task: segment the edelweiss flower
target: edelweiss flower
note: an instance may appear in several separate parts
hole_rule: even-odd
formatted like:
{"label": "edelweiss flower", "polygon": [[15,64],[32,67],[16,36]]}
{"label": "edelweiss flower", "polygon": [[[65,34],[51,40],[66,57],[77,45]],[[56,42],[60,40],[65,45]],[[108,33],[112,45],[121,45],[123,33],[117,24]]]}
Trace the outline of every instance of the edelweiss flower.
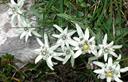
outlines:
{"label": "edelweiss flower", "polygon": [[35,28],[26,28],[28,27],[24,28],[20,36],[20,40],[21,39],[25,37],[25,38],[26,43],[28,39],[30,35],[31,36],[32,36],[31,32],[32,33],[33,30],[34,32]]}
{"label": "edelweiss flower", "polygon": [[35,31],[35,28],[31,28],[31,22],[30,24],[29,20],[25,19],[27,20],[23,20],[22,22],[23,26],[22,32],[20,36],[20,38],[21,40],[24,36],[25,38],[26,43],[27,41],[30,35],[31,37],[32,35],[32,34],[38,37],[41,37],[41,35]]}
{"label": "edelweiss flower", "polygon": [[87,53],[93,53],[95,56],[96,50],[95,46],[96,48],[95,43],[95,39],[94,41],[95,37],[91,37],[89,40],[89,31],[87,27],[85,33],[85,35],[83,32],[81,28],[77,23],[76,26],[77,32],[79,36],[79,39],[78,37],[74,37],[74,39],[77,43],[73,45],[75,46],[74,50],[77,50],[74,56],[74,58],[77,58],[79,55]]}
{"label": "edelweiss flower", "polygon": [[13,27],[19,26],[20,28],[23,18],[23,16],[20,16],[23,14],[23,10],[21,9],[24,4],[24,1],[26,0],[17,0],[17,4],[14,0],[11,0],[11,3],[9,4],[11,8],[12,9],[10,9],[13,14],[12,15],[11,19],[11,23]]}
{"label": "edelweiss flower", "polygon": [[28,39],[31,35],[32,37],[32,33],[33,34],[38,37],[41,37],[41,35],[36,32],[35,29],[35,28],[26,27],[22,29],[22,34],[21,32],[20,39],[21,39],[25,37],[25,38],[26,43]]}
{"label": "edelweiss flower", "polygon": [[74,66],[74,62],[75,60],[73,56],[74,56],[74,52],[71,48],[67,47],[68,48],[65,47],[64,51],[64,55],[65,57],[63,61],[63,65],[64,64],[71,58],[70,63],[71,61],[72,68]]}
{"label": "edelweiss flower", "polygon": [[46,34],[44,34],[44,42],[43,44],[39,38],[37,38],[37,40],[38,42],[41,47],[40,48],[35,50],[37,53],[38,54],[40,54],[36,57],[35,62],[36,63],[38,63],[41,59],[46,60],[46,62],[49,68],[53,70],[54,70],[53,67],[55,63],[53,61],[52,63],[52,58],[54,58],[60,61],[63,61],[63,59],[59,57],[59,56],[63,55],[61,53],[57,53],[53,50],[57,50],[55,49],[59,46],[57,45],[50,47],[49,46],[48,38]]}
{"label": "edelweiss flower", "polygon": [[59,34],[53,34],[53,38],[54,37],[58,38],[57,44],[60,44],[62,49],[64,49],[64,45],[65,46],[69,47],[69,44],[72,45],[76,44],[75,43],[71,38],[71,37],[75,32],[76,31],[72,31],[68,33],[68,28],[65,28],[64,30],[60,27],[57,25],[52,25],[62,34],[57,35]]}
{"label": "edelweiss flower", "polygon": [[[104,63],[96,61],[95,61],[92,63],[102,68],[100,69],[94,70],[94,72],[98,74],[98,78],[103,79],[107,78],[105,79],[107,80],[105,81],[110,82],[114,80],[117,82],[124,82],[118,78],[122,77],[120,76],[120,72],[124,72],[128,71],[128,67],[122,68],[120,68],[119,61],[113,62],[112,57],[109,57],[108,62],[104,64]],[[120,59],[119,57],[118,59]]]}
{"label": "edelweiss flower", "polygon": [[100,57],[101,56],[103,55],[104,56],[104,60],[107,61],[108,55],[111,55],[115,57],[118,57],[116,53],[114,52],[116,48],[117,49],[118,49],[122,47],[122,45],[112,45],[115,43],[113,41],[108,44],[107,41],[107,34],[105,34],[103,41],[103,43],[101,44],[99,44],[99,48],[100,48],[98,53]]}

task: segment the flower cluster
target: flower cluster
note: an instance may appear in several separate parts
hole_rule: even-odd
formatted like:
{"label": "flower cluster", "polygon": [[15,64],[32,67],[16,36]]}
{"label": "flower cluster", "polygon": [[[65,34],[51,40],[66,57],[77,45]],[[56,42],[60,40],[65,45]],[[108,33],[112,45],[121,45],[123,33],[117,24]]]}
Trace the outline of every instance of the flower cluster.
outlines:
{"label": "flower cluster", "polygon": [[[107,82],[112,82],[110,81],[114,80],[118,82],[122,82],[122,80],[118,79],[121,77],[119,73],[128,71],[128,67],[122,68],[120,66],[119,62],[121,59],[121,55],[116,55],[118,54],[114,51],[117,49],[119,49],[123,46],[121,45],[114,45],[114,41],[113,41],[109,43],[107,41],[107,34],[105,34],[103,40],[101,44],[97,43],[97,45],[96,46],[95,36],[91,36],[89,32],[89,28],[86,28],[85,32],[76,22],[75,25],[76,29],[74,30],[68,30],[68,26],[64,29],[57,25],[53,25],[58,32],[57,34],[52,34],[52,37],[56,38],[57,40],[55,43],[55,44],[50,45],[48,37],[48,36],[45,32],[43,38],[44,38],[42,42],[41,37],[40,39],[41,35],[40,34],[36,32],[36,28],[32,28],[32,24],[28,19],[24,17],[24,12],[22,9],[25,0],[18,0],[17,4],[14,0],[11,0],[11,2],[10,6],[13,12],[13,14],[11,19],[12,26],[24,27],[22,28],[24,29],[20,29],[21,33],[20,38],[21,40],[24,36],[27,43],[28,38],[33,35],[37,36],[36,37],[36,39],[40,46],[40,48],[34,50],[38,55],[35,59],[35,64],[36,64],[43,59],[47,63],[48,67],[52,70],[54,70],[53,66],[57,64],[57,62],[53,61],[52,58],[53,58],[56,60],[60,61],[64,64],[70,60],[72,67],[73,67],[75,63],[75,59],[82,55],[83,55],[87,56],[84,54],[91,55],[95,58],[98,59],[103,57],[105,63],[98,61],[94,61],[96,60],[89,61],[89,64],[94,64],[100,67],[102,69],[96,69],[95,68],[94,73],[98,74],[98,78],[103,79],[107,78]],[[118,58],[114,61],[113,62],[113,57]]]}
{"label": "flower cluster", "polygon": [[26,0],[17,0],[17,2],[14,1],[16,0],[10,0],[11,4],[10,2],[9,5],[10,7],[9,12],[11,16],[11,26],[13,27],[17,27],[18,32],[20,35],[20,39],[24,38],[25,36],[25,40],[27,43],[28,38],[33,35],[38,36],[36,37],[41,37],[41,35],[40,34],[36,32],[36,28],[33,28],[33,23],[34,25],[33,21],[31,21],[26,17],[24,13],[26,13],[23,7],[25,3]]}

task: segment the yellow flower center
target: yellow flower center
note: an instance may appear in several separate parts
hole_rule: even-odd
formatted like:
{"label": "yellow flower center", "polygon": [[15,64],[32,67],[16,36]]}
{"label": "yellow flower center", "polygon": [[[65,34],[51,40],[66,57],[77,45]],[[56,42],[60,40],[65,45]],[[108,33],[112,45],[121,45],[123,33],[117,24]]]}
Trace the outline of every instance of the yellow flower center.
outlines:
{"label": "yellow flower center", "polygon": [[112,71],[108,71],[110,72],[106,72],[106,76],[108,77],[112,77],[113,75]]}
{"label": "yellow flower center", "polygon": [[84,43],[83,46],[83,51],[86,52],[88,51],[90,47],[89,46],[87,43]]}

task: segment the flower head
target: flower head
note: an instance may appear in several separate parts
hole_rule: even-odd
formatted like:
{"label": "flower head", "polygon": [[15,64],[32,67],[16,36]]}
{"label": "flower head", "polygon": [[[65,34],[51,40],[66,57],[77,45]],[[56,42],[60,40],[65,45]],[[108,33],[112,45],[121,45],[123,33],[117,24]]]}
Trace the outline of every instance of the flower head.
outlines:
{"label": "flower head", "polygon": [[21,40],[24,36],[25,38],[26,43],[28,39],[31,35],[32,37],[32,34],[38,37],[41,37],[41,35],[35,31],[37,29],[35,28],[31,28],[31,22],[30,24],[29,20],[25,19],[27,20],[24,20],[22,21],[23,25],[22,29],[23,27],[20,37]]}
{"label": "flower head", "polygon": [[12,9],[12,12],[13,10],[15,14],[16,12],[20,14],[22,13],[21,7],[22,8],[23,7],[25,0],[17,0],[17,2],[14,1],[16,0],[10,0],[11,3],[9,4]]}
{"label": "flower head", "polygon": [[58,46],[59,45],[55,45],[51,47],[49,45],[48,38],[46,34],[44,34],[44,44],[38,37],[37,40],[38,44],[39,42],[40,48],[35,50],[37,53],[38,54],[40,54],[36,57],[35,62],[36,63],[38,63],[41,59],[46,60],[46,62],[49,68],[53,70],[54,70],[53,67],[55,63],[53,61],[52,63],[52,58],[54,58],[60,61],[62,61],[64,60],[60,57],[59,56],[63,55],[60,53],[58,53],[54,51]]}
{"label": "flower head", "polygon": [[111,55],[115,57],[118,57],[116,53],[114,52],[116,48],[117,49],[118,49],[122,47],[122,45],[112,45],[115,43],[113,41],[108,44],[107,41],[107,34],[105,34],[102,44],[99,44],[99,49],[100,47],[98,54],[99,52],[99,56],[103,56],[102,55],[104,56],[104,60],[107,61],[108,55]]}
{"label": "flower head", "polygon": [[74,58],[77,58],[79,55],[87,53],[93,53],[95,56],[96,51],[95,40],[94,41],[95,37],[88,38],[91,37],[89,35],[89,31],[87,27],[84,34],[81,28],[77,23],[76,26],[76,27],[79,38],[78,37],[74,37],[74,39],[77,43],[73,45],[75,46],[74,50],[77,50],[74,56]]}
{"label": "flower head", "polygon": [[70,47],[65,48],[67,47],[65,47],[64,52],[64,54],[63,54],[65,57],[63,61],[63,65],[64,64],[70,59],[70,61],[73,68],[74,65],[74,61],[75,61],[74,57],[73,57],[75,53],[74,52]]}
{"label": "flower head", "polygon": [[36,32],[35,29],[35,28],[26,27],[22,29],[22,34],[21,32],[20,39],[21,39],[25,37],[25,38],[26,43],[28,39],[31,35],[32,37],[32,33],[33,34],[38,37],[41,37],[41,35]]}
{"label": "flower head", "polygon": [[110,82],[114,80],[117,82],[123,82],[123,81],[119,79],[121,77],[120,72],[124,72],[128,71],[128,67],[122,68],[120,68],[119,62],[119,60],[117,64],[117,61],[113,62],[112,57],[109,57],[108,62],[104,64],[104,63],[96,61],[95,61],[92,63],[102,68],[100,69],[93,70],[95,71],[93,72],[98,74],[98,78],[103,79],[105,79],[106,77],[107,82]]}
{"label": "flower head", "polygon": [[23,11],[22,8],[24,4],[25,0],[18,0],[17,3],[13,0],[10,1],[12,2],[8,5],[11,7],[10,9],[12,13],[11,22],[12,27],[17,27],[15,26],[22,27],[23,23],[22,25],[22,21],[24,20],[24,17],[21,15],[23,15]]}
{"label": "flower head", "polygon": [[65,46],[69,47],[69,45],[74,45],[75,43],[71,38],[71,36],[76,32],[74,31],[68,32],[68,28],[65,28],[64,30],[60,27],[57,25],[52,25],[61,33],[59,34],[53,34],[53,38],[54,37],[58,38],[57,43],[58,44],[60,44],[62,49],[64,49]]}

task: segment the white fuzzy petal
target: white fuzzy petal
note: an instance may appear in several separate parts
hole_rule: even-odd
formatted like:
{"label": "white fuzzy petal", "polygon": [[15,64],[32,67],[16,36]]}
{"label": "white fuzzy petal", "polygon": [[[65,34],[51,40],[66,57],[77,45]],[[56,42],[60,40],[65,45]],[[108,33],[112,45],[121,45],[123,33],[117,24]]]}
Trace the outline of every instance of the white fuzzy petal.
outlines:
{"label": "white fuzzy petal", "polygon": [[118,57],[116,53],[112,51],[108,52],[115,57]]}
{"label": "white fuzzy petal", "polygon": [[70,36],[71,36],[77,31],[72,30],[72,31],[67,34]]}
{"label": "white fuzzy petal", "polygon": [[90,42],[94,41],[95,37],[93,37],[88,41]]}
{"label": "white fuzzy petal", "polygon": [[56,29],[62,33],[63,31],[63,29],[57,25],[53,25]]}
{"label": "white fuzzy petal", "polygon": [[119,72],[120,68],[120,65],[118,63],[115,69],[116,70]]}
{"label": "white fuzzy petal", "polygon": [[111,66],[112,66],[113,62],[112,57],[109,57],[108,60],[108,65]]}
{"label": "white fuzzy petal", "polygon": [[123,73],[128,71],[128,67],[124,67],[126,68],[122,68],[121,67],[120,72],[124,72]]}
{"label": "white fuzzy petal", "polygon": [[53,68],[53,64],[51,58],[52,60],[52,56],[51,56],[47,58],[46,61],[46,62],[48,66],[51,70],[55,70]]}
{"label": "white fuzzy petal", "polygon": [[104,70],[100,69],[96,69],[98,70],[94,70],[94,73],[100,74],[104,73]]}
{"label": "white fuzzy petal", "polygon": [[52,60],[52,56],[49,56],[47,60],[48,63],[52,66],[53,66]]}
{"label": "white fuzzy petal", "polygon": [[112,78],[111,77],[107,77],[106,81],[107,79],[107,82],[111,82]]}
{"label": "white fuzzy petal", "polygon": [[113,79],[117,82],[124,82],[121,80],[117,77],[116,77]]}
{"label": "white fuzzy petal", "polygon": [[103,45],[106,45],[107,41],[107,34],[105,34],[103,41]]}
{"label": "white fuzzy petal", "polygon": [[63,64],[64,64],[70,59],[71,55],[67,55],[64,59]]}
{"label": "white fuzzy petal", "polygon": [[60,57],[57,56],[53,57],[57,60],[62,61],[64,61],[64,59]]}
{"label": "white fuzzy petal", "polygon": [[83,39],[84,35],[84,34],[80,26],[76,23],[75,23],[78,35],[81,39],[82,36]]}
{"label": "white fuzzy petal", "polygon": [[73,37],[74,40],[78,42],[81,40],[77,37]]}
{"label": "white fuzzy petal", "polygon": [[41,37],[41,35],[35,31],[32,31],[33,34],[38,37]]}
{"label": "white fuzzy petal", "polygon": [[122,59],[121,58],[121,54],[120,53],[117,59],[118,60]]}
{"label": "white fuzzy petal", "polygon": [[37,49],[36,49],[33,51],[37,54],[39,54],[41,52],[41,48]]}
{"label": "white fuzzy petal", "polygon": [[98,52],[99,57],[101,57],[103,52],[103,50],[101,48]]}
{"label": "white fuzzy petal", "polygon": [[107,61],[108,57],[108,53],[104,53],[104,61]]}
{"label": "white fuzzy petal", "polygon": [[86,28],[85,35],[84,34],[84,39],[87,40],[89,39],[89,30],[90,29]]}
{"label": "white fuzzy petal", "polygon": [[69,40],[65,41],[65,46],[68,47],[69,47]]}
{"label": "white fuzzy petal", "polygon": [[117,49],[122,48],[122,45],[115,45],[111,48]]}
{"label": "white fuzzy petal", "polygon": [[74,50],[79,50],[79,46],[77,46],[79,45],[75,46],[76,47],[72,49]]}
{"label": "white fuzzy petal", "polygon": [[36,38],[36,39],[40,46],[44,46],[44,45],[40,39],[38,38]]}
{"label": "white fuzzy petal", "polygon": [[107,46],[109,47],[113,47],[112,46],[114,43],[114,41],[110,42]]}
{"label": "white fuzzy petal", "polygon": [[24,1],[26,0],[18,0],[18,5],[20,9],[24,4]]}
{"label": "white fuzzy petal", "polygon": [[42,55],[38,55],[35,60],[35,64],[39,62],[43,57]]}
{"label": "white fuzzy petal", "polygon": [[60,46],[60,44],[56,44],[56,45],[50,47],[50,51],[51,49],[52,51],[56,49]]}
{"label": "white fuzzy petal", "polygon": [[17,19],[17,15],[15,14],[13,14],[11,18],[11,25],[12,27],[16,27],[17,22],[18,24]]}
{"label": "white fuzzy petal", "polygon": [[[17,15],[17,21],[18,27],[23,27],[23,21],[25,21],[25,20],[21,15]],[[23,13],[21,11],[18,13]],[[15,25],[16,25],[16,24],[15,23]]]}
{"label": "white fuzzy petal", "polygon": [[95,61],[92,63],[102,68],[103,66],[104,68],[104,64],[101,62]]}
{"label": "white fuzzy petal", "polygon": [[105,79],[105,74],[102,74],[98,77],[100,77],[100,79]]}
{"label": "white fuzzy petal", "polygon": [[44,40],[45,46],[49,48],[49,45],[48,38],[47,34],[44,34]]}
{"label": "white fuzzy petal", "polygon": [[20,38],[21,40],[26,34],[26,32],[22,32],[24,33],[21,33]]}
{"label": "white fuzzy petal", "polygon": [[67,41],[69,42],[68,43],[73,46],[75,46],[79,44],[75,41],[71,39]]}
{"label": "white fuzzy petal", "polygon": [[75,60],[72,56],[71,58],[71,64],[73,68],[74,66]]}
{"label": "white fuzzy petal", "polygon": [[68,28],[69,27],[66,27],[63,32],[65,34],[67,34]]}
{"label": "white fuzzy petal", "polygon": [[16,4],[14,0],[11,0],[11,4],[13,5],[17,5]]}
{"label": "white fuzzy petal", "polygon": [[25,38],[26,43],[29,37],[28,33],[25,37]]}
{"label": "white fuzzy petal", "polygon": [[56,38],[60,38],[60,35],[54,34],[51,35]]}
{"label": "white fuzzy petal", "polygon": [[80,49],[77,51],[76,52],[73,56],[73,58],[76,58],[82,54],[82,51]]}

